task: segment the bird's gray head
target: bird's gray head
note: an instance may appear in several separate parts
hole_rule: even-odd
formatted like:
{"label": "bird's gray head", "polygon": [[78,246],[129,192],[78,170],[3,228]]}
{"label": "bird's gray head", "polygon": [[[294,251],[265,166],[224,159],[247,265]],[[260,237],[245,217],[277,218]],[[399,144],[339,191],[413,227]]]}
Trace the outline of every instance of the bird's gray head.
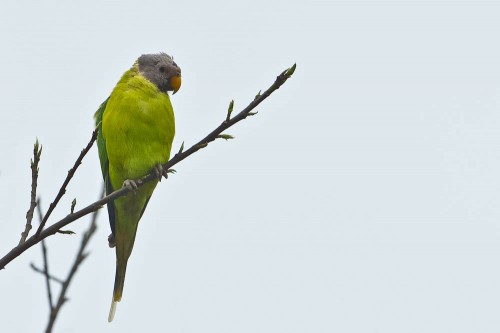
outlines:
{"label": "bird's gray head", "polygon": [[160,91],[167,93],[167,91],[173,91],[174,95],[178,91],[181,85],[181,70],[175,62],[172,57],[164,53],[160,53],[158,54],[149,54],[141,55],[138,59],[138,68],[140,73],[147,79],[156,85]]}

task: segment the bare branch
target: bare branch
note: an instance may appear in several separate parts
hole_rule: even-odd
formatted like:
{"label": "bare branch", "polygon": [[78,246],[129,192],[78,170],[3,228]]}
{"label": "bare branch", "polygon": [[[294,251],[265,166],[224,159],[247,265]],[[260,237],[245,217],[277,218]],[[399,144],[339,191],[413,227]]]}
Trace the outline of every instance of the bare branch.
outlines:
{"label": "bare branch", "polygon": [[31,184],[31,195],[30,206],[27,212],[26,217],[26,221],[25,230],[21,234],[21,238],[19,242],[19,246],[20,245],[25,242],[28,235],[32,227],[32,221],[35,207],[37,206],[36,199],[36,194],[38,174],[39,169],[38,166],[42,152],[42,148],[39,144],[38,139],[37,139],[34,145],[33,154],[33,158],[31,161],[32,183]]}
{"label": "bare branch", "polygon": [[[45,272],[44,270],[37,267],[34,263],[30,263],[30,267],[36,272],[41,274],[45,276]],[[54,276],[49,274],[49,279],[60,284],[64,283],[64,281]]]}
{"label": "bare branch", "polygon": [[[50,276],[48,262],[47,254],[47,250],[44,239],[41,242],[42,249],[43,263],[43,274],[45,277],[46,286],[49,305],[50,312],[51,311],[53,310],[53,303],[51,286],[50,281]],[[43,217],[43,213],[42,213],[40,200],[38,200],[37,203],[37,210],[39,218],[40,224],[41,222]]]}
{"label": "bare branch", "polygon": [[[252,110],[279,88],[289,79],[295,70],[296,64],[284,71],[278,76],[273,84],[263,93],[258,95],[250,104],[227,122],[227,118],[215,129],[204,138],[187,150],[177,153],[173,158],[163,165],[164,175],[165,177],[169,170],[175,165],[200,149],[205,147],[211,142],[217,139],[219,135],[228,128],[252,114]],[[34,245],[47,237],[56,233],[62,228],[72,222],[84,216],[96,211],[109,202],[125,195],[132,190],[130,187],[123,187],[97,201],[74,213],[68,215],[64,218],[43,230],[39,229],[36,234],[26,240],[26,242],[14,248],[0,259],[0,269],[2,269],[15,258]],[[158,179],[154,169],[147,175],[134,181],[139,187],[150,181]],[[95,140],[96,135],[96,131],[94,131],[88,146],[84,150],[75,164],[77,167],[81,162],[81,160]],[[44,222],[48,217],[48,212],[44,218]],[[61,190],[65,189],[66,181]]]}
{"label": "bare branch", "polygon": [[[89,241],[97,229],[97,223],[96,225],[99,210],[97,210],[93,213],[89,227],[83,235],[82,240],[73,264],[70,270],[66,279],[62,283],[61,290],[57,302],[54,306],[50,308],[50,312],[49,319],[46,330],[46,333],[52,332],[55,321],[60,312],[61,307],[63,306],[68,299],[66,295],[70,284],[77,271],[79,267],[89,254],[86,251]],[[99,197],[102,198],[104,191],[104,187]]]}
{"label": "bare branch", "polygon": [[[296,68],[296,63],[293,66],[284,71],[278,76],[273,84],[262,94],[259,93],[251,103],[234,117],[229,120],[227,116],[224,122],[204,138],[187,150],[180,154],[176,154],[172,159],[163,166],[164,170],[167,170],[176,164],[194,153],[200,149],[206,147],[211,142],[215,140],[223,131],[251,115],[251,111],[274,92],[282,86],[293,74]],[[151,181],[153,179],[154,174],[150,174]],[[227,115],[230,115],[229,111]]]}
{"label": "bare branch", "polygon": [[[86,147],[82,150],[79,156],[75,162],[73,166],[68,172],[68,174],[59,191],[54,201],[50,204],[49,208],[44,217],[35,235],[38,238],[52,212],[57,205],[59,201],[66,192],[66,188],[68,184],[74,175],[77,169],[81,163],[84,157],[88,152],[91,148],[97,137],[97,128],[93,132],[90,140]],[[2,266],[0,264],[0,269]]]}

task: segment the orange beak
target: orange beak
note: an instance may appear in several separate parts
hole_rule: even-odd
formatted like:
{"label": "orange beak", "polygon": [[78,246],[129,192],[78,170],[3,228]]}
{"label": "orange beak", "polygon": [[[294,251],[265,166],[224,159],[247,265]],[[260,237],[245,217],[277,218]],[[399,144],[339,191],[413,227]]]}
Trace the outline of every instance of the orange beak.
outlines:
{"label": "orange beak", "polygon": [[179,74],[174,76],[170,79],[170,86],[172,89],[174,94],[180,89],[182,81],[181,79],[181,75]]}

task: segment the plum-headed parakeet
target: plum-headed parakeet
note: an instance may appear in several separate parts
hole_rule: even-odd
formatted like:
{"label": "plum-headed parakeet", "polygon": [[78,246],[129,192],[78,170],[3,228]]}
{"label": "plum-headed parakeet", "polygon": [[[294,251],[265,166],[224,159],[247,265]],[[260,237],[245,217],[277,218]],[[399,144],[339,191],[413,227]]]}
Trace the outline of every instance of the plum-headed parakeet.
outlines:
{"label": "plum-headed parakeet", "polygon": [[[103,102],[94,116],[98,132],[97,142],[102,172],[107,194],[123,186],[125,181],[137,179],[147,174],[155,167],[159,170],[158,174],[161,180],[161,165],[168,161],[175,130],[175,125],[173,109],[168,95],[169,91],[177,92],[181,84],[181,70],[169,55],[161,53],[159,54],[148,54],[140,56],[131,68],[125,72],[107,100]],[[108,321],[113,320],[117,302],[121,301],[128,258],[132,251],[139,221],[158,181],[152,181],[107,205],[111,230],[109,241],[111,247],[116,246],[116,271],[113,295]]]}

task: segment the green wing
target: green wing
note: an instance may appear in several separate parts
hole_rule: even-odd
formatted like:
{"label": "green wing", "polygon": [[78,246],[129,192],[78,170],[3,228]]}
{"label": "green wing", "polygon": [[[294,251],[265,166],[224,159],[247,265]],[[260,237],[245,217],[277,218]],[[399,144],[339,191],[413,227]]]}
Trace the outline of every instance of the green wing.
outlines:
{"label": "green wing", "polygon": [[97,142],[99,158],[100,158],[101,169],[104,180],[106,180],[108,174],[108,170],[109,165],[106,148],[105,141],[102,132],[102,120],[103,116],[109,97],[100,105],[100,106],[94,115],[95,125],[98,129]]}
{"label": "green wing", "polygon": [[[109,177],[109,162],[107,153],[106,148],[106,144],[105,139],[102,133],[102,120],[106,107],[109,97],[100,105],[100,106],[94,115],[95,123],[98,130],[97,141],[98,151],[103,179],[105,183],[106,189],[106,194],[110,194],[114,191],[111,185]],[[113,234],[115,233],[115,207],[113,201],[107,203],[110,226]]]}

